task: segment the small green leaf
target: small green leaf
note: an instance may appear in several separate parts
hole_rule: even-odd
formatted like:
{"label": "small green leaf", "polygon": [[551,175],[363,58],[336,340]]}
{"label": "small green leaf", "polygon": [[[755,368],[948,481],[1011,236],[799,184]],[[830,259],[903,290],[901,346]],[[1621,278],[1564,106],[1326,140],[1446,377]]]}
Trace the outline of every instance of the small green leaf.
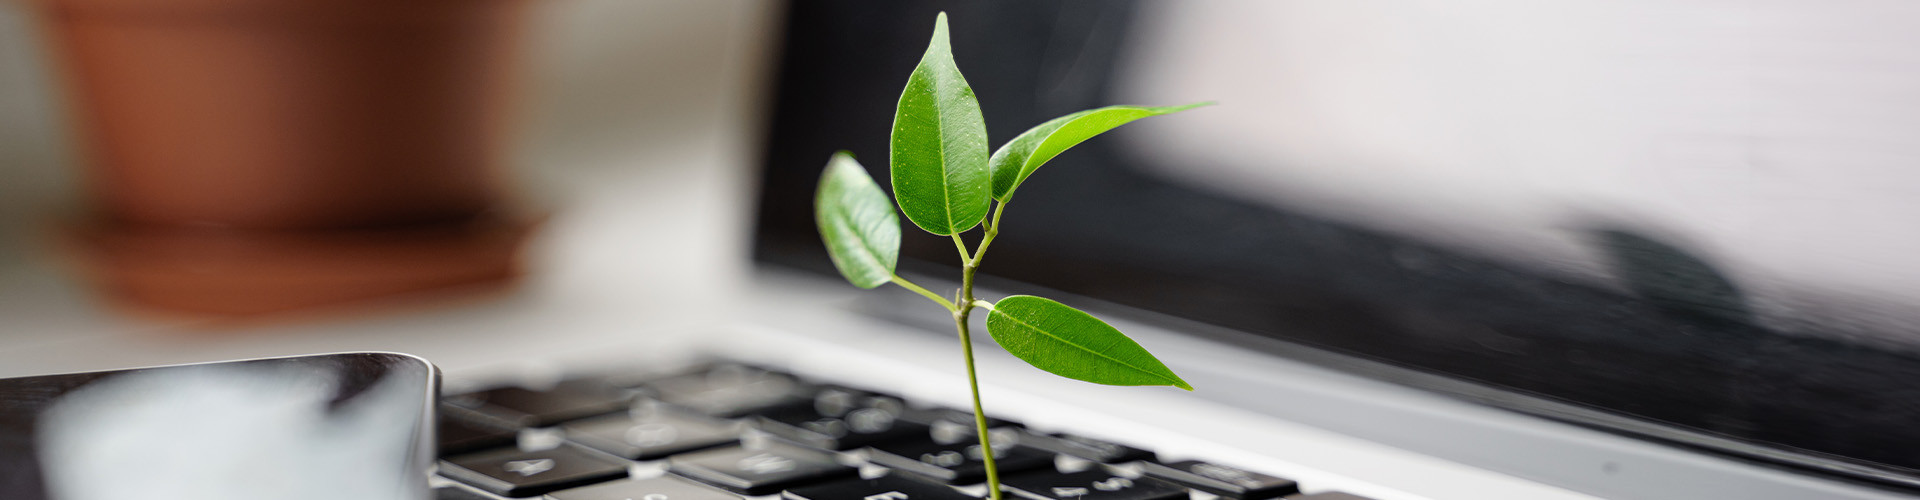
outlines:
{"label": "small green leaf", "polygon": [[871,289],[889,282],[894,275],[900,245],[901,231],[898,218],[885,194],[863,168],[849,153],[842,151],[832,156],[818,185],[815,202],[816,221],[832,261],[838,270],[856,287]]}
{"label": "small green leaf", "polygon": [[1106,385],[1168,385],[1188,390],[1193,388],[1136,342],[1101,320],[1086,313],[1052,300],[1033,296],[1011,296],[1001,300],[991,308],[987,321],[989,333],[1004,349],[1040,369],[1068,378]]}
{"label": "small green leaf", "polygon": [[1097,135],[1138,119],[1174,113],[1212,104],[1208,102],[1180,106],[1148,107],[1119,105],[1081,111],[1053,119],[1027,130],[1004,145],[991,156],[989,163],[991,169],[992,197],[1004,203],[1010,198],[1014,190],[1040,166],[1066,150]]}
{"label": "small green leaf", "polygon": [[977,99],[952,59],[945,13],[938,16],[930,46],[912,73],[898,103],[891,139],[890,160],[892,187],[901,209],[914,224],[936,235],[948,235],[966,231],[979,224],[988,212],[990,175],[987,166],[988,153],[985,127]]}

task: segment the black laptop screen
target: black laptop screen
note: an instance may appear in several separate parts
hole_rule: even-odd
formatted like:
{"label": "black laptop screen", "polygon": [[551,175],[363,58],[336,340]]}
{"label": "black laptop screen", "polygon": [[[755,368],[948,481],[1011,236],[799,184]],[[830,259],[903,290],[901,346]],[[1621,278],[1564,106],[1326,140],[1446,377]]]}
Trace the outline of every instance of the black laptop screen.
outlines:
{"label": "black laptop screen", "polygon": [[[1717,23],[1712,12],[1598,2],[1586,12],[1531,8],[1528,2],[1495,2],[1463,10],[1385,11],[1350,2],[796,2],[790,5],[764,160],[756,253],[765,262],[832,273],[811,218],[812,187],[831,152],[845,148],[860,156],[883,187],[892,109],[940,9],[950,13],[955,59],[980,98],[993,147],[1052,116],[1109,104],[1169,105],[1216,99],[1221,105],[1141,122],[1079,146],[1050,162],[1020,189],[983,273],[1499,389],[1525,400],[1553,401],[1671,430],[1662,439],[1910,486],[1920,455],[1920,292],[1920,251],[1920,92],[1920,31],[1873,13],[1781,4],[1778,26]],[[926,270],[955,262],[952,242],[905,226],[904,268]],[[1624,432],[1618,420],[1582,422]]]}

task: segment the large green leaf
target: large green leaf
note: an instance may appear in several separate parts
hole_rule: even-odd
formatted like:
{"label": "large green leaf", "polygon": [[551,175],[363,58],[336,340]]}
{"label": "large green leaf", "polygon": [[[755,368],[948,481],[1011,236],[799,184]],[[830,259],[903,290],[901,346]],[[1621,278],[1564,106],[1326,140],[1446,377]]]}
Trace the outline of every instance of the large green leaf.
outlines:
{"label": "large green leaf", "polygon": [[845,151],[832,155],[818,185],[815,202],[816,221],[832,261],[838,270],[856,287],[870,289],[885,284],[893,278],[900,245],[901,231],[898,218],[885,194],[857,161]]}
{"label": "large green leaf", "polygon": [[1027,130],[1004,145],[991,156],[989,163],[991,171],[992,197],[1004,203],[1010,198],[1015,188],[1043,164],[1068,149],[1095,136],[1141,118],[1169,114],[1212,104],[1207,102],[1180,106],[1150,107],[1119,105],[1081,111],[1053,119]]}
{"label": "large green leaf", "polygon": [[893,191],[903,212],[916,225],[936,235],[949,235],[969,230],[983,220],[988,210],[990,176],[987,166],[988,153],[985,128],[978,101],[952,60],[946,18],[943,12],[938,18],[930,46],[911,75],[898,103],[891,139],[890,162]]}
{"label": "large green leaf", "polygon": [[987,320],[988,331],[1004,349],[1040,369],[1068,378],[1106,385],[1168,385],[1192,391],[1190,386],[1145,349],[1110,325],[1086,313],[1052,300],[1033,296],[1012,296],[1003,299],[993,306]]}

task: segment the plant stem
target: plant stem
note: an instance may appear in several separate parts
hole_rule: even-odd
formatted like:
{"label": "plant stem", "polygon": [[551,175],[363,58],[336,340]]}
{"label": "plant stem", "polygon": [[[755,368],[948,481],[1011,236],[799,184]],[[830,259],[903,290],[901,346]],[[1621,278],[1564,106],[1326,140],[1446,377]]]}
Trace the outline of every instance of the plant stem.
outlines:
{"label": "plant stem", "polygon": [[957,311],[957,308],[946,299],[922,287],[896,275],[889,280],[894,284],[915,292],[930,299],[948,309],[950,312]]}
{"label": "plant stem", "polygon": [[978,247],[967,265],[977,268],[984,257],[985,252],[990,244],[993,242],[998,233],[996,228],[991,228],[986,230],[985,234]]}
{"label": "plant stem", "polygon": [[986,418],[981,400],[968,321],[976,302],[971,291],[976,270],[975,264],[980,254],[975,254],[973,261],[963,264],[963,277],[960,295],[954,305],[956,309],[953,314],[963,351],[971,393],[976,431],[979,439],[981,454],[987,476],[987,482],[991,500],[1001,500],[1002,495],[998,473]]}
{"label": "plant stem", "polygon": [[976,249],[971,259],[967,261],[968,265],[977,268],[982,260],[987,249],[999,232],[1000,224],[1000,217],[1004,210],[1005,204],[1003,201],[995,206],[993,215],[990,222],[984,225],[985,227],[984,235],[980,244]]}
{"label": "plant stem", "polygon": [[962,262],[965,263],[973,261],[973,257],[969,255],[969,253],[962,238],[958,233],[953,233],[952,238],[961,257]]}
{"label": "plant stem", "polygon": [[[1004,207],[1002,203],[995,207],[993,221],[984,225],[984,235],[979,245],[970,255],[962,238],[956,232],[952,236],[962,262],[962,282],[952,304],[947,304],[954,317],[964,356],[973,407],[973,413],[991,500],[1002,500],[1002,491],[988,426],[981,399],[973,352],[969,323],[970,313],[975,307],[992,308],[986,302],[977,300],[972,293],[977,269],[989,246],[998,234],[999,216]],[[923,295],[935,296],[923,291]]]}

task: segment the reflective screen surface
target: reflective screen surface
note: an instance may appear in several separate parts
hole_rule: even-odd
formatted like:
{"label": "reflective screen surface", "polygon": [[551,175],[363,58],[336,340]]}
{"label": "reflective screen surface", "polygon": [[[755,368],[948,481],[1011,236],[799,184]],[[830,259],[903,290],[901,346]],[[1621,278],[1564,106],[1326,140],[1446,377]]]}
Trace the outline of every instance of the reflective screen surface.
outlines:
{"label": "reflective screen surface", "polygon": [[[1920,480],[1920,286],[1920,101],[1920,9],[1910,2],[1530,1],[1433,2],[1324,0],[1177,2],[799,2],[791,7],[765,160],[757,251],[762,260],[832,273],[810,215],[813,184],[830,152],[851,149],[884,186],[892,109],[938,10],[949,12],[956,61],[980,99],[993,147],[1051,117],[1108,104],[1166,105],[1214,99],[1220,105],[1142,122],[1078,146],[1049,163],[1022,186],[982,272],[1032,284],[1484,386],[1515,397],[1492,401],[1521,409],[1541,400],[1606,416],[1583,424],[1812,470],[1911,486]],[[905,226],[905,270],[944,277],[954,259],[952,242]]]}
{"label": "reflective screen surface", "polygon": [[326,499],[418,500],[424,498],[430,458],[426,417],[437,388],[436,369],[417,357],[384,353],[349,353],[5,379],[0,379],[0,488],[8,499],[41,500],[193,499],[197,500]]}

